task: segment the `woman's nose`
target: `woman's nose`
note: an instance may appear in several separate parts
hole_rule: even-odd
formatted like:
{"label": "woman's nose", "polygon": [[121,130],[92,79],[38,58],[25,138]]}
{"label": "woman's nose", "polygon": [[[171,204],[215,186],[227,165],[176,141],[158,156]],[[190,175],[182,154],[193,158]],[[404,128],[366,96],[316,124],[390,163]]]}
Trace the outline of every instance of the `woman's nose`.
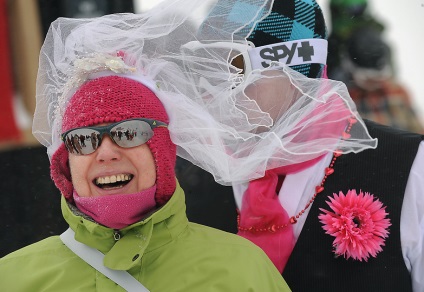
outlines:
{"label": "woman's nose", "polygon": [[102,139],[101,145],[99,147],[96,151],[96,159],[100,162],[116,161],[120,160],[122,148],[117,145],[108,135],[104,135]]}

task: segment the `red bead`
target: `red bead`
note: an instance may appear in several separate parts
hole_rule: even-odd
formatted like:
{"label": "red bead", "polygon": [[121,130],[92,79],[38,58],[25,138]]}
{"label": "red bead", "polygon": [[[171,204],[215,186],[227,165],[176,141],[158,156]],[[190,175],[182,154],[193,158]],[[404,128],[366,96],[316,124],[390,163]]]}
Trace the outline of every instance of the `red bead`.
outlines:
{"label": "red bead", "polygon": [[355,124],[357,121],[358,120],[354,117],[350,117],[352,118],[349,118],[349,123],[351,124]]}
{"label": "red bead", "polygon": [[339,150],[335,150],[337,151],[334,151],[334,156],[336,157],[340,157],[342,154],[343,153]]}
{"label": "red bead", "polygon": [[328,175],[332,175],[330,174],[334,173],[334,169],[329,167],[328,166],[325,170],[325,174]]}
{"label": "red bead", "polygon": [[293,215],[290,219],[290,223],[293,224],[297,223],[297,220]]}
{"label": "red bead", "polygon": [[349,133],[343,132],[342,135],[343,139],[349,139],[351,136]]}
{"label": "red bead", "polygon": [[324,187],[322,186],[316,186],[315,191],[317,193],[319,193],[323,191],[324,189]]}

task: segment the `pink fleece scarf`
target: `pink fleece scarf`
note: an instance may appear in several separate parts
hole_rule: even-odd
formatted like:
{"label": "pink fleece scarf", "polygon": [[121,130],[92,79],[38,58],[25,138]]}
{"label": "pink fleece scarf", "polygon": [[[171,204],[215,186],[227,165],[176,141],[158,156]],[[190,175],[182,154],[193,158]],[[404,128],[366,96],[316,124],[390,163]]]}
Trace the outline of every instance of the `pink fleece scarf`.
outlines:
{"label": "pink fleece scarf", "polygon": [[156,205],[155,197],[156,185],[155,185],[150,188],[134,194],[130,194],[120,195],[122,194],[97,197],[80,197],[74,189],[73,193],[73,197],[76,205],[81,212],[93,218],[97,222],[112,229],[121,229],[138,221],[149,211],[153,209]]}

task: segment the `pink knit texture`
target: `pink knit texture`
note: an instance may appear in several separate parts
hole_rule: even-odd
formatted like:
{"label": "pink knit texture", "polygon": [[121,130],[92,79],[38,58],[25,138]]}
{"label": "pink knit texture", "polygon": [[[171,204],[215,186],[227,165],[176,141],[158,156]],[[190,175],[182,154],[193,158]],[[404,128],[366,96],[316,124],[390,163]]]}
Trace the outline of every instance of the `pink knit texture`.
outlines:
{"label": "pink knit texture", "polygon": [[[91,80],[82,85],[72,97],[66,108],[63,120],[62,132],[79,127],[90,126],[105,123],[111,123],[133,118],[144,118],[153,119],[167,123],[169,122],[168,116],[161,102],[150,89],[139,82],[127,78],[116,76],[108,76]],[[159,206],[166,203],[175,190],[176,186],[175,172],[176,154],[176,147],[170,138],[168,129],[163,127],[154,128],[154,136],[146,143],[153,154],[156,166],[156,184],[157,188],[155,198]],[[68,154],[63,143],[52,156],[51,165],[51,174],[53,181],[68,201],[73,201],[72,194],[73,190],[68,163]]]}

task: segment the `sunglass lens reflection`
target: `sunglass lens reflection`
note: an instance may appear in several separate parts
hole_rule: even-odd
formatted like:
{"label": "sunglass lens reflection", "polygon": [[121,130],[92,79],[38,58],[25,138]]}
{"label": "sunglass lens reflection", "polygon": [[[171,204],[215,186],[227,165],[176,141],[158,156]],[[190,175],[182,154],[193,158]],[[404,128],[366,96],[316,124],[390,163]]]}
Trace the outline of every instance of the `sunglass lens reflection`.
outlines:
{"label": "sunglass lens reflection", "polygon": [[[125,148],[131,148],[146,143],[153,135],[153,131],[148,123],[141,121],[128,121],[120,123],[111,129],[109,135],[118,146]],[[86,129],[82,128],[69,132],[65,138],[65,145],[69,152],[78,155],[85,155],[93,153],[99,146],[101,138],[101,133],[93,129]]]}
{"label": "sunglass lens reflection", "polygon": [[88,129],[80,129],[77,131],[73,131],[66,135],[65,140],[65,144],[69,152],[71,153],[83,155],[92,153],[98,148],[100,133],[96,131]]}
{"label": "sunglass lens reflection", "polygon": [[129,122],[124,122],[111,129],[111,135],[113,140],[120,146],[124,148],[128,148],[138,146],[145,143],[153,136],[153,132],[149,124],[143,121],[127,121]]}

